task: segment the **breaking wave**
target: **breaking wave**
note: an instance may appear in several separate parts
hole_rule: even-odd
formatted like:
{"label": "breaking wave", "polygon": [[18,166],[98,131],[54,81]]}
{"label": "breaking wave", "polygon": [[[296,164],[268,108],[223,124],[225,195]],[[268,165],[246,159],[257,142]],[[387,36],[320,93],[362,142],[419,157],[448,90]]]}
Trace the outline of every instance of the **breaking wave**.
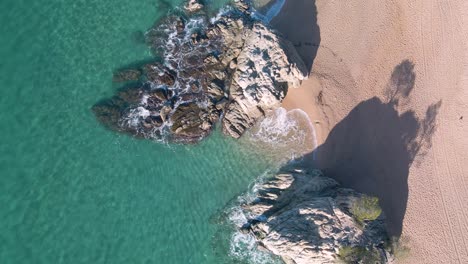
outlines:
{"label": "breaking wave", "polygon": [[283,108],[279,108],[267,114],[264,119],[259,121],[255,126],[246,133],[243,143],[252,145],[264,155],[276,162],[286,162],[311,152],[317,147],[316,133],[312,123],[306,113],[300,109],[296,109],[288,111]]}
{"label": "breaking wave", "polygon": [[270,264],[283,263],[280,258],[264,250],[259,249],[258,245],[254,236],[249,233],[242,233],[240,230],[243,225],[250,219],[255,218],[255,216],[249,214],[242,209],[242,205],[253,202],[257,198],[257,194],[259,187],[267,178],[271,176],[270,171],[267,171],[255,180],[248,189],[248,192],[240,196],[225,210],[228,224],[234,227],[234,231],[229,238],[229,256],[233,259],[244,263],[257,264]]}

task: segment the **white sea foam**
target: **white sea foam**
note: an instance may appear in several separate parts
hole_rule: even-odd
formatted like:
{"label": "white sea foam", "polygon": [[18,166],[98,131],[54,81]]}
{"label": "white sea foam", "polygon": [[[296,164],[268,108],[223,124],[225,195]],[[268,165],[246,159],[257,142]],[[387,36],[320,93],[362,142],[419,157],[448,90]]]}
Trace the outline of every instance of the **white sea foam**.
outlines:
{"label": "white sea foam", "polygon": [[189,41],[191,37],[192,34],[201,29],[205,27],[206,27],[207,24],[204,18],[202,17],[198,17],[200,18],[192,18],[188,20],[189,21],[185,24],[185,28],[184,31],[186,32],[184,38],[185,41]]}
{"label": "white sea foam", "polygon": [[[257,123],[251,130],[247,132],[244,140],[253,145],[263,153],[274,156],[274,160],[283,162],[293,158],[298,155],[302,155],[309,152],[314,149],[317,145],[315,130],[311,121],[306,113],[299,109],[288,111],[283,108],[280,108],[267,114],[265,118]],[[230,238],[230,256],[241,261],[254,264],[267,263],[281,263],[278,257],[258,249],[256,238],[251,234],[245,234],[239,231],[235,231]],[[272,176],[271,171],[266,171],[255,180],[249,187],[247,192],[237,198],[236,202],[228,211],[229,222],[238,230],[251,219],[258,219],[263,216],[254,215],[242,209],[242,205],[250,203],[257,199],[259,190],[262,185],[268,178]]]}
{"label": "white sea foam", "polygon": [[278,258],[268,252],[262,251],[258,249],[258,245],[255,237],[251,233],[245,234],[239,231],[242,226],[250,219],[257,218],[257,216],[251,215],[242,209],[241,205],[253,202],[257,197],[259,188],[266,179],[271,176],[270,171],[266,171],[253,182],[251,184],[246,193],[238,197],[234,204],[229,208],[227,210],[229,223],[234,226],[236,231],[230,236],[230,250],[229,255],[233,258],[243,262],[254,264],[264,264],[281,263]]}
{"label": "white sea foam", "polygon": [[231,241],[230,252],[230,256],[241,261],[253,264],[268,264],[277,263],[271,254],[261,251],[257,249],[257,243],[255,239],[252,235],[248,234],[244,234],[239,232],[232,234]]}
{"label": "white sea foam", "polygon": [[143,120],[149,116],[150,116],[150,112],[146,109],[143,107],[141,106],[130,110],[129,114],[126,117],[123,121],[129,127],[138,127],[141,121],[142,120]]}
{"label": "white sea foam", "polygon": [[311,121],[306,113],[300,109],[296,109],[289,111],[283,108],[279,108],[274,111],[268,113],[266,117],[258,122],[251,130],[247,132],[244,141],[251,145],[265,156],[271,158],[277,162],[284,162],[311,152],[317,145],[315,131]]}
{"label": "white sea foam", "polygon": [[141,104],[146,105],[148,104],[148,100],[149,96],[150,95],[146,94],[144,95],[143,96],[141,102]]}
{"label": "white sea foam", "polygon": [[217,21],[221,19],[223,15],[225,15],[227,13],[232,11],[233,9],[230,5],[223,7],[219,9],[218,13],[213,17],[210,19],[210,23],[213,24]]}

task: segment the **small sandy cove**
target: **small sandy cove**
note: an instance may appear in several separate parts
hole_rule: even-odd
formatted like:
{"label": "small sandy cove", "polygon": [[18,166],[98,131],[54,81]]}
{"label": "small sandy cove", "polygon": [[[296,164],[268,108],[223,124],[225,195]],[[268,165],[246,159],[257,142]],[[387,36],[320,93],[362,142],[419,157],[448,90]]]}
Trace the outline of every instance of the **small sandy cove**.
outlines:
{"label": "small sandy cove", "polygon": [[272,25],[293,42],[311,71],[310,79],[299,88],[290,90],[283,104],[286,109],[300,108],[307,112],[316,128],[319,146],[314,157],[306,155],[305,163],[320,167],[339,180],[343,185],[378,196],[388,218],[388,231],[395,236],[400,236],[407,240],[412,250],[405,263],[468,263],[468,33],[468,0],[287,0],[279,15],[272,21]]}

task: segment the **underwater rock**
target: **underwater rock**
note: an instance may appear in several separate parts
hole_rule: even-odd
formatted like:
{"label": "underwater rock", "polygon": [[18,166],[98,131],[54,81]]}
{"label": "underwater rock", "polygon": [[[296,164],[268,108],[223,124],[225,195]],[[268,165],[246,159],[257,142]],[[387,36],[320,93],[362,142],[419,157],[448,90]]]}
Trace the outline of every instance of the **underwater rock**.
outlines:
{"label": "underwater rock", "polygon": [[318,170],[310,174],[302,170],[291,169],[278,172],[275,176],[262,184],[258,191],[257,199],[252,203],[243,205],[243,210],[253,217],[242,228],[245,233],[247,228],[260,244],[274,254],[282,257],[286,263],[334,263],[340,258],[339,253],[343,254],[343,249],[362,249],[362,257],[373,261],[365,263],[387,263],[392,262],[392,256],[383,248],[388,239],[384,224],[384,218],[383,214],[377,220],[367,222],[364,226],[358,223],[350,212],[353,203],[363,195],[350,189],[341,188],[335,180],[323,176]]}
{"label": "underwater rock", "polygon": [[139,80],[140,76],[141,78],[142,73],[140,70],[134,69],[125,69],[127,70],[123,70],[115,72],[113,76],[113,82],[118,82],[135,81]]}

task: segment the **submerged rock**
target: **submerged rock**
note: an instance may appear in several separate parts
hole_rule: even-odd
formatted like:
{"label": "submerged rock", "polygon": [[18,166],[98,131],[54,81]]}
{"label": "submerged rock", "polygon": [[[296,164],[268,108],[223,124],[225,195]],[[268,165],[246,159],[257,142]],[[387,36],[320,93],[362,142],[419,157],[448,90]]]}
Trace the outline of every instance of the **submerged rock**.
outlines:
{"label": "submerged rock", "polygon": [[114,73],[113,78],[113,82],[118,82],[137,81],[141,77],[142,73],[140,70],[134,69],[127,69],[125,70],[121,70]]}
{"label": "submerged rock", "polygon": [[[158,57],[162,57],[164,61],[147,64],[138,69],[124,71],[115,75],[114,79],[119,81],[140,80],[145,83],[123,90],[110,99],[102,101],[93,107],[94,112],[102,123],[115,130],[146,138],[188,143],[197,142],[208,135],[217,121],[223,116],[222,125],[225,134],[238,138],[259,118],[278,106],[286,94],[288,88],[297,86],[299,82],[308,76],[305,67],[292,46],[271,29],[252,18],[247,12],[250,8],[245,1],[235,1],[234,6],[209,21],[203,14],[189,18],[174,16],[165,18],[147,33],[147,42]],[[201,2],[190,0],[185,7],[192,13],[202,8]]]}
{"label": "submerged rock", "polygon": [[242,228],[255,236],[259,244],[274,254],[282,257],[286,263],[334,263],[338,260],[349,257],[343,253],[349,249],[354,250],[359,249],[362,255],[356,256],[356,263],[387,263],[392,262],[390,254],[383,248],[388,239],[384,224],[384,215],[375,220],[360,224],[350,212],[354,202],[362,197],[362,195],[350,189],[341,188],[333,179],[325,177],[318,172],[310,174],[301,170],[289,170],[280,172],[260,186],[257,199],[250,204],[246,204],[242,207],[252,218]]}

